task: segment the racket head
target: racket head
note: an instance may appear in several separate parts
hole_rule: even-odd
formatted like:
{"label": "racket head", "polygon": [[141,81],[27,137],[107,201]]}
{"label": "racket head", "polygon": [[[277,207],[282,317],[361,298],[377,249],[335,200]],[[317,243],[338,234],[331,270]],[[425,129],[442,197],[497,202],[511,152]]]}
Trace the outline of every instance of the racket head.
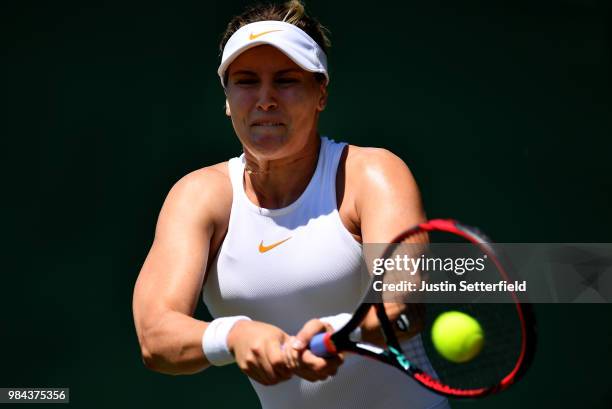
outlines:
{"label": "racket head", "polygon": [[[320,356],[345,351],[356,353],[392,365],[410,376],[427,388],[441,395],[456,398],[478,398],[503,391],[516,382],[524,375],[533,359],[536,344],[535,319],[530,305],[523,302],[511,291],[504,303],[428,303],[402,304],[393,299],[391,303],[379,292],[375,292],[372,285],[379,277],[373,276],[371,284],[361,303],[348,323],[333,334],[321,334],[312,341],[318,345]],[[441,241],[467,245],[487,256],[492,273],[499,275],[500,280],[511,280],[507,264],[482,232],[453,220],[435,219],[420,224],[398,235],[391,243],[398,244],[408,243],[420,252],[424,243],[428,249]],[[470,316],[479,323],[484,333],[484,344],[481,351],[474,358],[464,362],[452,362],[439,352],[430,332],[438,317],[448,311],[457,311]],[[384,341],[375,344],[351,341],[351,333],[371,320],[375,313]],[[397,251],[397,246],[389,245],[383,253],[383,258],[387,259]],[[389,313],[390,309],[395,311],[397,304],[405,308],[401,314]],[[411,337],[411,331],[417,334]]]}

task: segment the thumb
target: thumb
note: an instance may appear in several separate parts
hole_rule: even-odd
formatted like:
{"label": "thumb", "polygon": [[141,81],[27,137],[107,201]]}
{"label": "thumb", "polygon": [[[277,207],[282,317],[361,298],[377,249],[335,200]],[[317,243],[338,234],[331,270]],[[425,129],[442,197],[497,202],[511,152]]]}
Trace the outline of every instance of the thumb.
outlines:
{"label": "thumb", "polygon": [[294,338],[291,344],[294,349],[301,350],[305,350],[313,336],[319,333],[326,331],[327,325],[323,322],[318,319],[312,319],[306,323]]}

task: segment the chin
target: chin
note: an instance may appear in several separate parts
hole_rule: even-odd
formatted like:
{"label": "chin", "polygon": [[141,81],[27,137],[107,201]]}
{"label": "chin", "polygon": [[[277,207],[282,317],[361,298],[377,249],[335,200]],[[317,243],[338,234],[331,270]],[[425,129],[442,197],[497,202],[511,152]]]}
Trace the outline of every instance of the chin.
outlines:
{"label": "chin", "polygon": [[271,158],[281,153],[288,144],[288,137],[285,133],[273,135],[274,134],[251,134],[249,137],[249,148],[256,153]]}

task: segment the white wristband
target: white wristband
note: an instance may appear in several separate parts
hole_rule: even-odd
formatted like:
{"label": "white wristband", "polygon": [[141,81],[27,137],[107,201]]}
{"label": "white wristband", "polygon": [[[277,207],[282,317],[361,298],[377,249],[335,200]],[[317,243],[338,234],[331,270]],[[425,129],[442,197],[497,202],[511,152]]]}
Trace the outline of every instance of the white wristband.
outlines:
{"label": "white wristband", "polygon": [[248,317],[244,316],[231,316],[218,318],[210,322],[203,335],[202,340],[202,348],[207,359],[213,366],[220,366],[230,364],[236,360],[229,350],[227,343],[227,336],[235,324],[241,320],[252,320]]}
{"label": "white wristband", "polygon": [[[330,325],[335,332],[340,329],[349,322],[352,317],[352,315],[348,313],[341,313],[341,314],[319,318],[319,320]],[[352,342],[357,342],[361,341],[361,328],[357,327],[356,329],[352,331],[349,337]]]}

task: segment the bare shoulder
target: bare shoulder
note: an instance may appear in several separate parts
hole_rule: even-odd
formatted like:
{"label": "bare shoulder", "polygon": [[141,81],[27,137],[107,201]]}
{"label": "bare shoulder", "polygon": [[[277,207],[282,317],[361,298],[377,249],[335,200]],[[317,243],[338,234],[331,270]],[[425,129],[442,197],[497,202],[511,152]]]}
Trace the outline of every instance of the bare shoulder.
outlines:
{"label": "bare shoulder", "polygon": [[391,183],[405,183],[410,184],[415,183],[411,171],[403,160],[398,156],[389,150],[381,148],[365,147],[350,145],[348,151],[346,159],[346,166],[347,178],[358,180],[363,183],[376,185],[371,187],[384,187],[384,185]]}
{"label": "bare shoulder", "polygon": [[181,178],[172,188],[175,189],[185,194],[192,194],[205,193],[214,190],[223,190],[227,188],[231,190],[231,186],[229,178],[228,167],[227,162],[223,162],[215,165],[204,167],[189,173]]}
{"label": "bare shoulder", "polygon": [[160,215],[160,222],[166,214],[171,215],[174,220],[178,217],[200,222],[216,224],[223,221],[230,212],[232,197],[232,191],[227,162],[224,162],[196,170],[184,176],[176,182],[169,192]]}
{"label": "bare shoulder", "polygon": [[401,231],[419,222],[423,221],[425,217],[418,186],[409,168],[401,158],[388,150],[379,148],[359,147],[350,145],[348,150],[346,161],[346,186],[351,195],[363,242],[377,242],[382,243],[392,239]]}
{"label": "bare shoulder", "polygon": [[231,185],[228,172],[227,162],[224,162],[196,170],[184,176],[179,180],[175,184],[170,191],[168,198],[175,201],[190,200],[194,204],[210,198],[217,198],[223,201],[223,199],[228,193],[231,201]]}

